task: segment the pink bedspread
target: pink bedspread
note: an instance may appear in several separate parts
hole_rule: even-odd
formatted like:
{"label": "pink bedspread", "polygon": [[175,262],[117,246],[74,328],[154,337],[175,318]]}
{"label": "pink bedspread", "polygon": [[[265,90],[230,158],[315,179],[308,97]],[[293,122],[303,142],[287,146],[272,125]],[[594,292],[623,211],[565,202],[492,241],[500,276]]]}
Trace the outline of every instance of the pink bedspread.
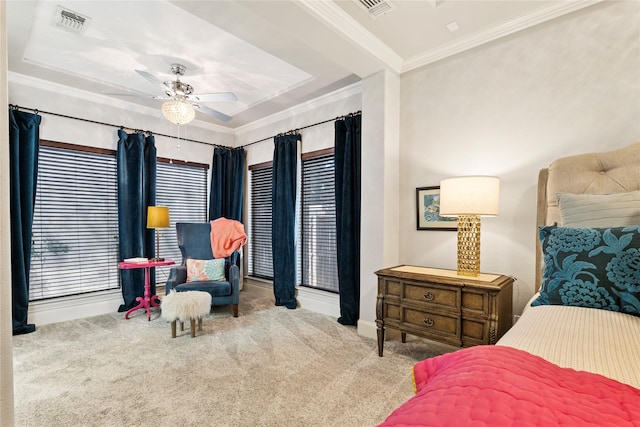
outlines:
{"label": "pink bedspread", "polygon": [[617,426],[640,426],[640,390],[599,375],[560,367],[532,354],[514,348],[501,346],[477,346],[421,361],[413,367],[416,395],[392,413],[381,426]]}

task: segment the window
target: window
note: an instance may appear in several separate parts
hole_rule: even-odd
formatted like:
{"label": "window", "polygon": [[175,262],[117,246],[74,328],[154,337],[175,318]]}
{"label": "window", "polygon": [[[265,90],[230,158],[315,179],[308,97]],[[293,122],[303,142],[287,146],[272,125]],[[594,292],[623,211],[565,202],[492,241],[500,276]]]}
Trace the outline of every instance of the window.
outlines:
{"label": "window", "polygon": [[250,213],[251,217],[250,242],[248,256],[248,260],[249,274],[253,276],[273,280],[271,225],[272,189],[272,164],[270,162],[257,165],[250,166],[251,178],[251,206]]}
{"label": "window", "polygon": [[102,290],[119,288],[118,254],[117,188],[115,152],[41,140],[38,163],[38,177],[33,226],[29,297],[31,301]]}
{"label": "window", "polygon": [[[158,159],[156,178],[156,206],[168,206],[171,227],[167,229],[158,229],[160,236],[160,256],[164,258],[173,258],[178,265],[181,261],[182,257],[177,244],[175,226],[176,222],[207,222],[207,175],[208,165],[174,161],[170,162],[164,159]],[[170,269],[162,268],[156,268],[156,283],[165,283]]]}
{"label": "window", "polygon": [[[30,301],[40,300],[119,288],[118,255],[117,172],[115,151],[40,140],[38,178],[34,216],[30,278]],[[160,229],[160,255],[181,262],[181,255],[177,245],[175,230],[175,222],[201,222],[207,220],[207,171],[208,165],[158,159],[156,204],[170,207],[171,229]],[[165,282],[169,269],[156,269],[157,284]]]}
{"label": "window", "polygon": [[[300,182],[299,211],[296,228],[300,244],[297,250],[297,281],[302,286],[334,292],[338,291],[336,248],[336,233],[334,161],[333,149],[302,154]],[[271,242],[272,163],[251,166],[251,225],[249,251],[249,275],[273,280]]]}
{"label": "window", "polygon": [[338,292],[337,260],[336,249],[336,229],[334,160],[333,149],[302,154],[301,213],[302,220],[301,227],[302,267],[300,285],[334,292]]}

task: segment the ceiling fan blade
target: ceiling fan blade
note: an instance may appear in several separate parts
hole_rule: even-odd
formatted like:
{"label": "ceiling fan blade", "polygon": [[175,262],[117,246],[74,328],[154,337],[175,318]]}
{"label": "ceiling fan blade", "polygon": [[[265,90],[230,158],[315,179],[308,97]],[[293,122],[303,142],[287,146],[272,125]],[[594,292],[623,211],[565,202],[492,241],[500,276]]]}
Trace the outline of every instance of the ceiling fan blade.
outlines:
{"label": "ceiling fan blade", "polygon": [[156,97],[156,96],[144,93],[133,91],[133,93],[117,92],[101,92],[101,94],[109,96],[128,97],[149,98],[153,99],[157,98],[161,99],[160,97]]}
{"label": "ceiling fan blade", "polygon": [[230,92],[219,92],[217,93],[211,93],[192,95],[190,97],[197,101],[202,102],[214,102],[237,101],[238,99],[234,93]]}
{"label": "ceiling fan blade", "polygon": [[225,122],[231,121],[232,117],[220,112],[216,110],[214,110],[206,106],[202,105],[193,104],[192,106],[197,110],[203,113],[216,118]]}
{"label": "ceiling fan blade", "polygon": [[162,88],[165,92],[166,88],[163,82],[156,77],[149,73],[145,71],[139,70],[135,70],[136,74],[137,73],[146,79],[153,84]]}
{"label": "ceiling fan blade", "polygon": [[142,96],[138,94],[122,93],[105,92],[101,92],[101,94],[105,95],[114,96],[134,97],[139,97]]}

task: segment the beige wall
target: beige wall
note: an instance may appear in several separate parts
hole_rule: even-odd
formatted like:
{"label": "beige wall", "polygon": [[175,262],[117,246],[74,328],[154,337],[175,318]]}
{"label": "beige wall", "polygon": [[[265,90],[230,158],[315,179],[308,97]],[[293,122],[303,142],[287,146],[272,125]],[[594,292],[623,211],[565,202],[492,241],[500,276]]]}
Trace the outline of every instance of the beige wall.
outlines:
{"label": "beige wall", "polygon": [[533,294],[536,188],[538,171],[557,157],[586,152],[615,149],[640,140],[640,2],[604,2],[403,75],[401,79],[400,134],[400,259],[402,263],[455,269],[456,255],[456,233],[440,231],[416,231],[415,187],[438,185],[441,179],[453,176],[477,174],[498,175],[501,179],[500,217],[482,219],[481,267],[482,271],[512,275],[517,279],[514,295],[516,312],[520,312],[528,298]]}
{"label": "beige wall", "polygon": [[400,78],[395,72],[384,70],[363,79],[362,157],[361,210],[361,251],[360,274],[361,283],[360,302],[360,319],[358,323],[358,334],[372,338],[376,337],[375,316],[375,308],[377,293],[377,278],[373,272],[385,267],[398,264],[400,242],[398,232],[399,220],[399,164],[398,159],[400,147],[399,134],[399,118]]}
{"label": "beige wall", "polygon": [[[104,96],[73,89],[12,73],[10,77],[9,92],[9,102],[17,105],[74,117],[170,135],[175,138],[168,138],[156,135],[155,139],[159,157],[177,159],[210,164],[214,146],[194,143],[183,139],[186,138],[213,144],[232,146],[234,141],[233,131],[217,129],[213,125],[195,120],[187,126],[176,127],[162,117],[159,109],[133,105],[129,103]],[[39,136],[43,139],[115,150],[117,146],[117,127],[85,122],[43,113]],[[183,138],[179,144],[175,137]]]}

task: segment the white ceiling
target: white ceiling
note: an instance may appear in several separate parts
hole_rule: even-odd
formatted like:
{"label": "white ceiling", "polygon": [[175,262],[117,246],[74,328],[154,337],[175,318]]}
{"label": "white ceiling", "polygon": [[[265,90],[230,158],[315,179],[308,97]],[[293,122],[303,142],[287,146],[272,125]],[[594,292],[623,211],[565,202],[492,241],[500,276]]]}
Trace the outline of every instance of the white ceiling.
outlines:
{"label": "white ceiling", "polygon": [[[237,102],[212,102],[205,105],[234,117],[226,123],[200,113],[195,118],[231,128],[236,128],[353,83],[385,67],[401,73],[598,2],[577,0],[530,1],[392,0],[395,9],[373,20],[358,0],[198,1],[41,1],[9,0],[7,4],[7,29],[10,72],[158,108],[162,102],[151,97],[164,94],[160,88],[142,77],[135,70],[147,71],[161,80],[173,80],[169,64],[180,63],[188,68],[182,80],[193,86],[196,94],[231,91],[239,97]],[[89,19],[82,33],[76,34],[57,26],[54,18],[59,5]],[[446,27],[453,22],[460,28],[452,32]],[[105,95],[115,93],[129,96]]]}

